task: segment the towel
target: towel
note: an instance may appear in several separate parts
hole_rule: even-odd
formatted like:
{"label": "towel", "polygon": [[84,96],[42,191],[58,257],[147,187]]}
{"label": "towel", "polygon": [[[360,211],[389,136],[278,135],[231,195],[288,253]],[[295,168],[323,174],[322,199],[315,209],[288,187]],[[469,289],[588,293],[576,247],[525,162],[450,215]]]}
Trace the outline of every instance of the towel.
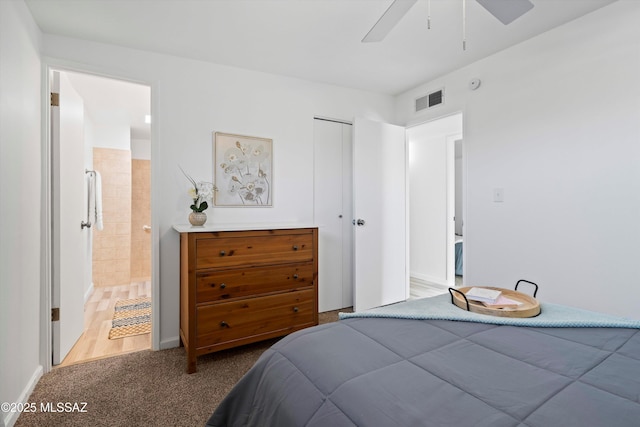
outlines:
{"label": "towel", "polygon": [[100,174],[96,170],[96,172],[89,173],[87,185],[88,191],[88,197],[87,204],[88,208],[87,217],[87,221],[94,226],[95,229],[99,230],[103,230],[102,199],[102,187]]}
{"label": "towel", "polygon": [[100,231],[104,228],[103,222],[102,201],[102,185],[100,172],[96,171],[93,185],[94,189],[94,203],[95,225],[96,229]]}

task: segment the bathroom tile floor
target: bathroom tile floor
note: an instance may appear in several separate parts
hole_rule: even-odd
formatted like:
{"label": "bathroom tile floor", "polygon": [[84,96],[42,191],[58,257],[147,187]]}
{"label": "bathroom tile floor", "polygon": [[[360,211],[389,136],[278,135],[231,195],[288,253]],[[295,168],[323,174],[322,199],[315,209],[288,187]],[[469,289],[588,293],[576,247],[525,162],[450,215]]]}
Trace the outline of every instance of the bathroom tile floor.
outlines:
{"label": "bathroom tile floor", "polygon": [[65,366],[142,350],[151,348],[151,334],[147,334],[110,340],[108,336],[111,325],[115,304],[118,300],[151,296],[151,281],[144,281],[120,286],[97,287],[85,305],[85,329],[83,334],[59,366]]}

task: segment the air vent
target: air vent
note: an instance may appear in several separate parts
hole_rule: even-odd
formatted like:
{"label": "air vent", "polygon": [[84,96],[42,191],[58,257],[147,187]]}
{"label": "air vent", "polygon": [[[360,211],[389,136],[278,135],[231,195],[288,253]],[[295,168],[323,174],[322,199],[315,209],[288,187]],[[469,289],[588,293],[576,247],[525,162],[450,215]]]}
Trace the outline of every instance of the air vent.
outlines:
{"label": "air vent", "polygon": [[425,96],[416,99],[415,104],[415,111],[417,112],[421,111],[425,109],[431,108],[441,104],[444,102],[444,89],[439,90],[431,93]]}

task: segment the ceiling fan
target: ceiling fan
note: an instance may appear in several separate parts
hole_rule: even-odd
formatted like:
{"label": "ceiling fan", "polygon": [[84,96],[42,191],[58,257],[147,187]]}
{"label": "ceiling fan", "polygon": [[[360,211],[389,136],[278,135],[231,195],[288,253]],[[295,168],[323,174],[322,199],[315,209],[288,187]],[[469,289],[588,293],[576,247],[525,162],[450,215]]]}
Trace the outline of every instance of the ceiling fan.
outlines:
{"label": "ceiling fan", "polygon": [[[395,0],[362,40],[362,42],[377,42],[382,41],[401,19],[418,0]],[[481,5],[490,13],[504,24],[507,25],[534,7],[530,0],[475,0]]]}

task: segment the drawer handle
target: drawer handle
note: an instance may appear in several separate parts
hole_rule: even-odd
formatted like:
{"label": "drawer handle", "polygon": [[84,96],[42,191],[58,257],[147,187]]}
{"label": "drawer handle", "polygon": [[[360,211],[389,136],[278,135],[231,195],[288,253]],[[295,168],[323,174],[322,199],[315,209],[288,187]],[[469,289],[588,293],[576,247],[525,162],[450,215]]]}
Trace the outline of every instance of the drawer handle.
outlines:
{"label": "drawer handle", "polygon": [[296,305],[296,307],[293,307],[293,310],[296,314],[299,310],[299,309]]}
{"label": "drawer handle", "polygon": [[221,327],[229,327],[228,323],[225,321],[221,321],[220,324]]}
{"label": "drawer handle", "polygon": [[294,251],[297,251],[298,250],[298,246],[296,245],[294,245],[293,248]]}
{"label": "drawer handle", "polygon": [[226,288],[226,284],[225,283],[221,283],[223,284],[220,284],[220,289],[224,289]]}
{"label": "drawer handle", "polygon": [[226,254],[227,253],[223,250],[220,251],[220,256],[225,256]]}
{"label": "drawer handle", "polygon": [[294,279],[298,279],[299,275],[298,277],[298,274],[294,274],[293,277]]}

